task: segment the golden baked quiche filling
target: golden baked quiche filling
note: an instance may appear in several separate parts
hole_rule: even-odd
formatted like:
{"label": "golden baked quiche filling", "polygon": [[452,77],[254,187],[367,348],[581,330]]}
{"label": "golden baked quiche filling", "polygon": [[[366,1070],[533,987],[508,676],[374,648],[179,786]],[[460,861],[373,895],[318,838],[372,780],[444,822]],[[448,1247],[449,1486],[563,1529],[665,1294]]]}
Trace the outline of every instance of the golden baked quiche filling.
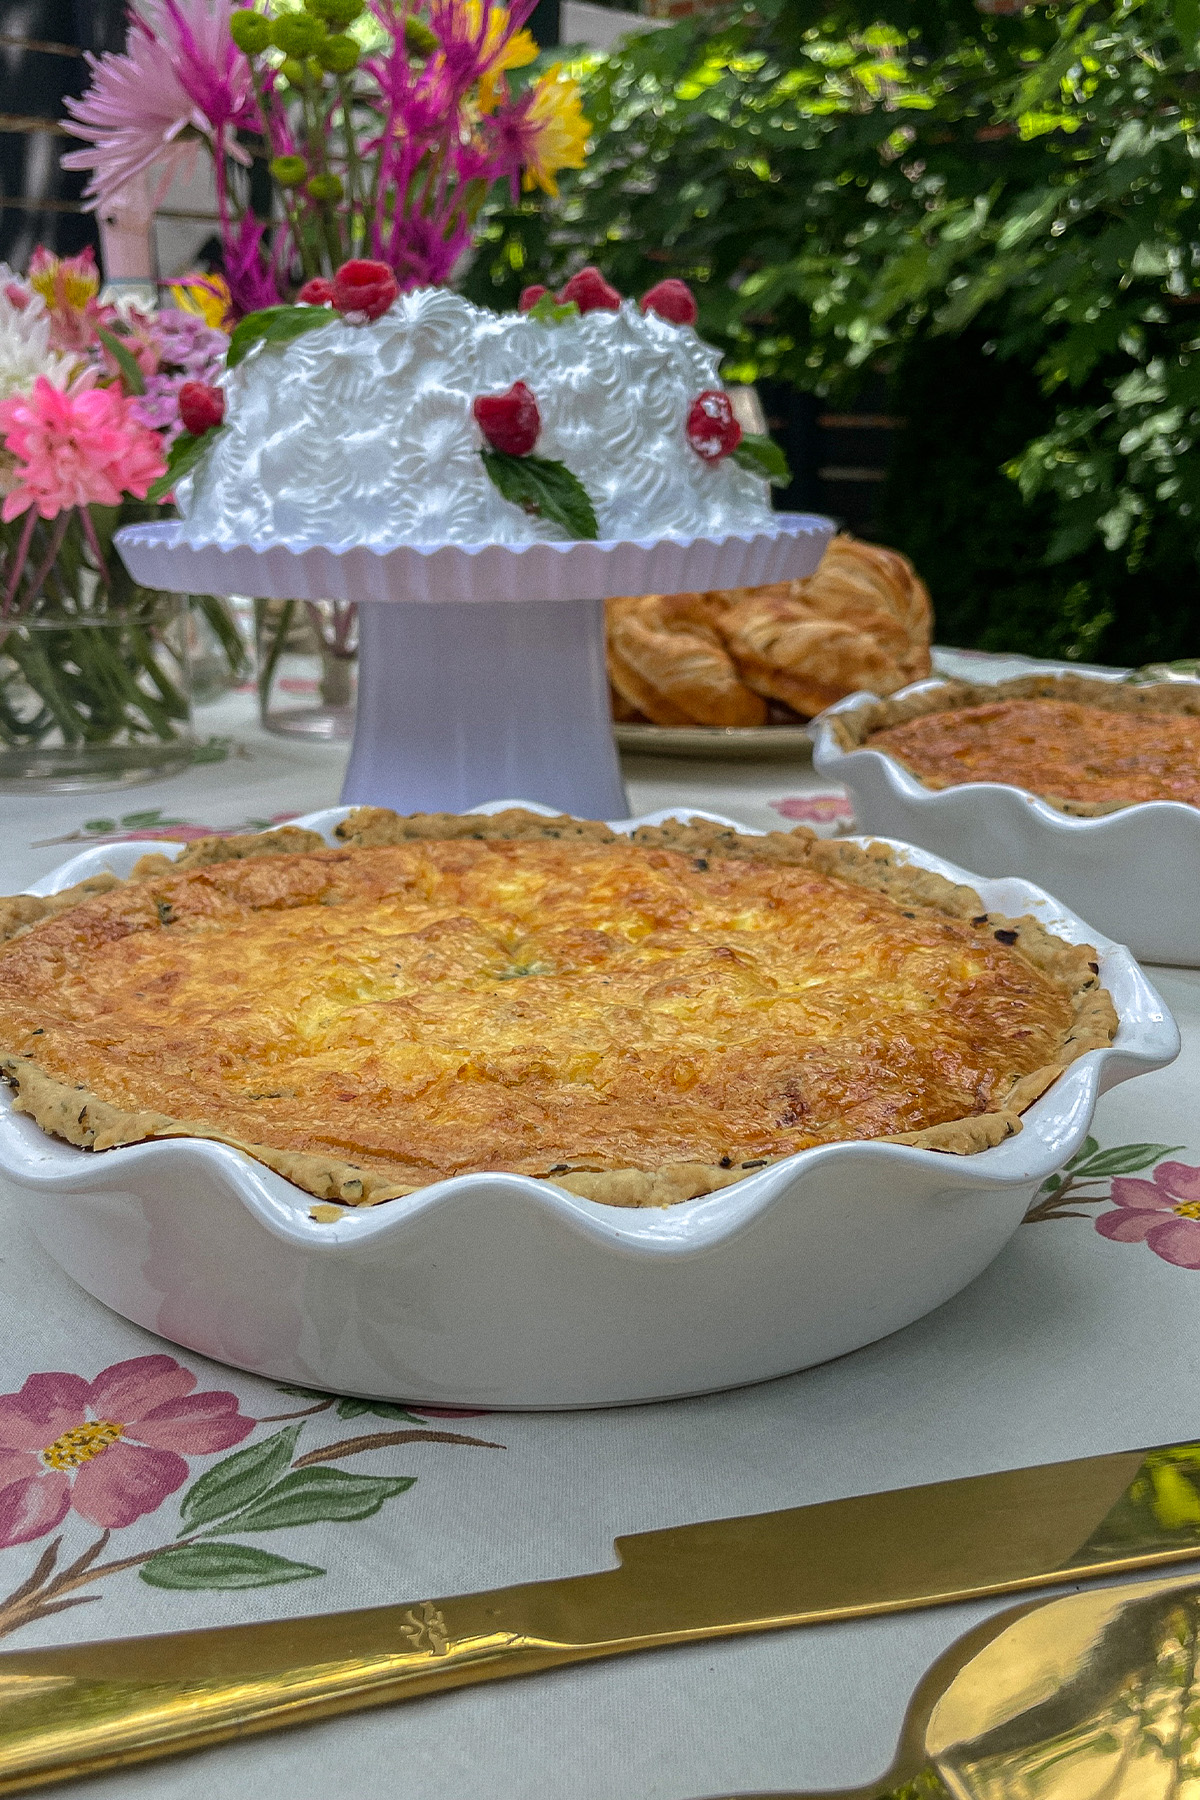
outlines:
{"label": "golden baked quiche filling", "polygon": [[1071,676],[1022,678],[990,687],[947,682],[943,689],[877,705],[853,732],[852,748],[864,745],[892,756],[930,788],[941,789],[966,783],[1001,782],[1038,794],[1076,814],[1101,813],[1142,802],[1169,800],[1200,807],[1200,687],[1181,684],[1133,686]]}
{"label": "golden baked quiche filling", "polygon": [[84,893],[0,903],[10,939],[0,952],[0,1068],[42,1126],[95,1150],[157,1136],[200,1135],[242,1147],[323,1200],[380,1201],[450,1176],[493,1169],[537,1176],[612,1204],[665,1204],[725,1185],[764,1163],[819,1143],[900,1136],[946,1150],[975,1150],[1019,1128],[1019,1114],[1078,1053],[1109,1041],[1117,1023],[1091,950],[1067,945],[1033,922],[987,915],[975,893],[894,861],[886,848],[821,842],[805,831],[753,839],[713,825],[646,827],[628,839],[591,824],[523,815],[411,819],[365,809],[346,820],[338,849],[302,832],[190,846],[176,865],[148,856],[127,883],[103,876]]}

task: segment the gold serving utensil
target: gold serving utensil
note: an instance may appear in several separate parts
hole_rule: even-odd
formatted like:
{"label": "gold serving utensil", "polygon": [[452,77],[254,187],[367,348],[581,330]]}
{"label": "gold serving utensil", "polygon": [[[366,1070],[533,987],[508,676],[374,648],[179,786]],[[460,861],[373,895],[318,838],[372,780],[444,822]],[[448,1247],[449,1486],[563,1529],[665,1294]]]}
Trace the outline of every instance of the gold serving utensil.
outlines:
{"label": "gold serving utensil", "polygon": [[1200,1577],[1113,1586],[1012,1608],[983,1624],[953,1644],[922,1680],[909,1706],[894,1763],[877,1781],[849,1790],[746,1796],[741,1800],[1196,1800],[1200,1787]]}
{"label": "gold serving utensil", "polygon": [[1068,1582],[1200,1556],[1200,1443],[1187,1443],[931,1484],[759,1515],[704,1522],[617,1539],[617,1569],[463,1596],[266,1623],[11,1653],[0,1656],[0,1795],[239,1737],[440,1690],[638,1650],[756,1631],[885,1613]]}

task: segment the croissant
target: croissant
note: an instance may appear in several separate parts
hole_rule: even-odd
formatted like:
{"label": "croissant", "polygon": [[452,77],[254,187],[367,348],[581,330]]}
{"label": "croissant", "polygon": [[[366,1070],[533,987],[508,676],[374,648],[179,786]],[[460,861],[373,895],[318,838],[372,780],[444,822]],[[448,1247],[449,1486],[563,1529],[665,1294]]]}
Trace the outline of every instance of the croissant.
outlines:
{"label": "croissant", "polygon": [[629,596],[608,602],[609,669],[615,718],[644,718],[661,725],[759,725],[768,717],[767,701],[783,704],[804,717],[811,716],[860,687],[886,695],[929,672],[933,618],[928,591],[908,560],[898,552],[841,534],[832,540],[816,572],[808,578],[759,587],[672,595]]}
{"label": "croissant", "polygon": [[712,610],[702,594],[625,596],[608,604],[608,657],[610,682],[619,699],[658,725],[754,726],[766,722],[766,702],[743,683],[713,623]]}
{"label": "croissant", "polygon": [[767,594],[760,598],[750,595],[725,609],[722,628],[731,656],[744,681],[759,694],[782,701],[804,717],[812,716],[859,687],[885,695],[904,685],[906,679],[894,657],[875,638],[836,619],[823,618],[792,599]]}
{"label": "croissant", "polygon": [[894,550],[840,534],[831,541],[815,574],[792,584],[792,597],[820,616],[839,621],[869,635],[892,654],[904,679],[900,686],[930,673],[929,649],[934,618],[928,591],[908,559]]}

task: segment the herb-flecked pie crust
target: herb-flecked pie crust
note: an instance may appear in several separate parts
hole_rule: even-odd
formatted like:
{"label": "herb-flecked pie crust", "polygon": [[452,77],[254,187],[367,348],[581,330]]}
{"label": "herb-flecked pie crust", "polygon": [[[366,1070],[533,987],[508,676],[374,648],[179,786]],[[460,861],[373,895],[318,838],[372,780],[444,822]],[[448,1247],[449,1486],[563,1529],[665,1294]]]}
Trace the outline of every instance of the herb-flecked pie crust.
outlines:
{"label": "herb-flecked pie crust", "polygon": [[989,914],[974,891],[897,860],[886,846],[819,840],[805,829],[755,838],[709,822],[638,828],[630,840],[600,824],[528,814],[399,816],[360,808],[338,827],[338,848],[299,828],[192,844],[174,861],[148,854],[126,882],[102,875],[47,900],[25,895],[0,901],[0,1069],[42,1128],[92,1150],[175,1136],[215,1139],[245,1151],[323,1202],[371,1205],[475,1168],[507,1168],[616,1206],[665,1205],[714,1190],[812,1143],[872,1137],[960,1154],[982,1149],[1020,1129],[1020,1115],[1079,1054],[1110,1043],[1118,1022],[1092,950],[1057,939],[1033,919]]}
{"label": "herb-flecked pie crust", "polygon": [[[909,762],[902,748],[890,742],[869,743],[876,734],[934,714],[995,705],[1002,702],[1050,700],[1126,715],[1171,714],[1200,718],[1200,684],[1177,682],[1134,684],[1071,674],[1020,677],[997,683],[974,684],[952,679],[919,692],[878,701],[830,718],[832,734],[844,752],[873,747],[890,756],[925,786],[937,790],[970,782],[1012,780],[1003,767],[1003,749],[998,750],[996,770],[980,770],[946,781]],[[1092,801],[1039,790],[1037,796],[1069,816],[1098,817],[1140,802],[1133,798],[1108,798]],[[1086,758],[1086,739],[1081,735],[1077,753],[1081,760]]]}

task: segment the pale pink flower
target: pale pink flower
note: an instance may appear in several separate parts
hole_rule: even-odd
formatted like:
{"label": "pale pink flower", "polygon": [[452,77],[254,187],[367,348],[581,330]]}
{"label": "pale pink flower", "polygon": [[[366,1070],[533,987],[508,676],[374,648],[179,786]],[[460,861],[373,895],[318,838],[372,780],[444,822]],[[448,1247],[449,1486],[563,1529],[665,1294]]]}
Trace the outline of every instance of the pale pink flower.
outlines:
{"label": "pale pink flower", "polygon": [[184,1484],[190,1471],[185,1457],[225,1450],[248,1436],[256,1421],[239,1414],[237,1397],[227,1390],[195,1394],[196,1376],[172,1358],[160,1353],[112,1364],[91,1382],[65,1371],[32,1375],[17,1393],[0,1395],[0,1548],[28,1542],[56,1528],[72,1508],[83,1518],[105,1529],[123,1528],[153,1510]]}
{"label": "pale pink flower", "polygon": [[31,506],[46,520],[67,509],[88,504],[117,505],[125,492],[144,499],[149,487],[166,469],[159,437],[136,419],[129,401],[115,388],[86,387],[61,392],[40,375],[31,394],[14,396],[0,404],[0,428],[8,452],[16,459],[16,485],[6,496],[0,516],[7,523]]}
{"label": "pale pink flower", "polygon": [[1200,1269],[1200,1167],[1165,1160],[1156,1167],[1150,1180],[1126,1177],[1113,1178],[1109,1194],[1117,1208],[1095,1219],[1095,1230],[1110,1239],[1121,1242],[1144,1242],[1158,1257],[1181,1268]]}
{"label": "pale pink flower", "polygon": [[230,0],[145,0],[139,12],[131,12],[126,52],[88,58],[93,84],[81,99],[66,99],[72,135],[86,140],[90,148],[70,152],[61,159],[65,167],[92,171],[85,195],[91,207],[116,205],[156,165],[161,175],[152,204],[158,204],[177,173],[190,173],[199,143],[206,138],[215,150],[245,163],[250,159],[234,137],[235,128],[259,126],[249,67],[229,36]]}

